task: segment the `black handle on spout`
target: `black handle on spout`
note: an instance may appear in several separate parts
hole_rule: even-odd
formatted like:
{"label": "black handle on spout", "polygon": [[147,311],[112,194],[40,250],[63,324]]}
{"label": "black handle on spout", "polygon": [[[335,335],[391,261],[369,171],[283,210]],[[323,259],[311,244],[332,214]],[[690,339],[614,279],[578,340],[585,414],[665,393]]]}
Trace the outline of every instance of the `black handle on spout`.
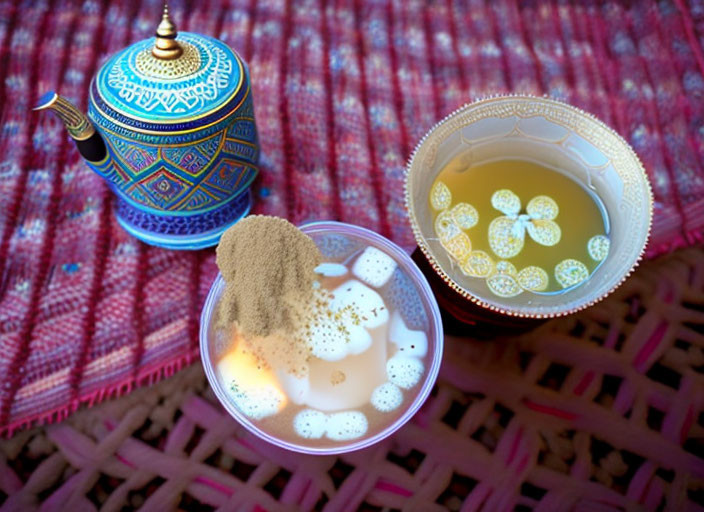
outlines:
{"label": "black handle on spout", "polygon": [[88,139],[82,140],[76,140],[76,145],[79,152],[83,158],[91,162],[101,162],[107,155],[107,150],[102,136],[96,131]]}

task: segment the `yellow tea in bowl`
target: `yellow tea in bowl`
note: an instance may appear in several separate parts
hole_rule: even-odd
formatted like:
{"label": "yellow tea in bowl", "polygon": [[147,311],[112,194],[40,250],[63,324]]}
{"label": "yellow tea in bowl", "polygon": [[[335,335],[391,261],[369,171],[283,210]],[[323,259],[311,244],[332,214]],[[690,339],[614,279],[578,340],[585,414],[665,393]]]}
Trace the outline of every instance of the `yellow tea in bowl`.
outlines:
{"label": "yellow tea in bowl", "polygon": [[525,292],[536,293],[558,293],[585,282],[607,255],[610,243],[608,215],[602,202],[594,193],[590,193],[577,182],[557,170],[526,160],[500,159],[476,165],[463,166],[461,157],[456,157],[441,170],[430,190],[429,201],[434,214],[435,234],[448,255],[466,276],[485,279],[491,292],[500,297],[513,297]]}

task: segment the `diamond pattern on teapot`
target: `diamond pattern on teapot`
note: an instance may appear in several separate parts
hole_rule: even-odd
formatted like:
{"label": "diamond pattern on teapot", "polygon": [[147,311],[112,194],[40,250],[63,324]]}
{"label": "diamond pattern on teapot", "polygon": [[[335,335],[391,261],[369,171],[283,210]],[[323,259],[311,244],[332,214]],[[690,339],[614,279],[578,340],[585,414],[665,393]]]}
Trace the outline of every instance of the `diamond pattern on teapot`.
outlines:
{"label": "diamond pattern on teapot", "polygon": [[[222,142],[229,129],[223,129],[214,136],[187,146],[181,145],[163,146],[160,151],[152,146],[123,138],[115,134],[106,133],[106,140],[113,155],[117,155],[120,165],[110,165],[108,169],[93,165],[94,170],[106,178],[124,194],[140,205],[168,211],[197,211],[214,207],[241,191],[256,173],[254,165],[258,157],[258,148],[251,142],[227,138]],[[189,191],[187,199],[182,193],[187,187]]]}

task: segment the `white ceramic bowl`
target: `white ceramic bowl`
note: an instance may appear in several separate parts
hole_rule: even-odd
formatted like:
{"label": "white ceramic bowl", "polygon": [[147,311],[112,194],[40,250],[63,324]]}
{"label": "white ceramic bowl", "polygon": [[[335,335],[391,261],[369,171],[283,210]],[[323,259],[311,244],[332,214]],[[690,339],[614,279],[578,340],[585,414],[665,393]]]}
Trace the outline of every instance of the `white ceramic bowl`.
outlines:
{"label": "white ceramic bowl", "polygon": [[[527,96],[501,96],[478,101],[460,108],[432,128],[420,142],[408,164],[406,183],[406,200],[409,216],[417,242],[433,268],[450,287],[472,302],[496,312],[519,317],[546,318],[564,315],[580,310],[602,299],[619,286],[637,265],[643,254],[650,232],[653,202],[650,184],[640,160],[626,141],[598,119],[572,106],[552,99]],[[461,154],[467,166],[498,158],[531,160],[565,172],[597,195],[604,204],[610,223],[611,245],[609,255],[586,283],[556,295],[523,294],[509,299],[498,297],[488,289],[485,280],[465,276],[453,265],[434,234],[433,217],[428,200],[429,190],[438,174],[447,163]]]}

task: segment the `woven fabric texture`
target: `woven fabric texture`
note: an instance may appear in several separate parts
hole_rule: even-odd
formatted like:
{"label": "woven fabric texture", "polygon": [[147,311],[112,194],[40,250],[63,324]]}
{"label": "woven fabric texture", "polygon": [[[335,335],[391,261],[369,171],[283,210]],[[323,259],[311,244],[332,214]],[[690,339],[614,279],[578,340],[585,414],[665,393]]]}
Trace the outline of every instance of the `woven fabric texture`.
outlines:
{"label": "woven fabric texture", "polygon": [[446,510],[478,511],[702,511],[704,505],[704,250],[688,249],[642,266],[631,280],[603,303],[572,317],[551,321],[531,334],[489,342],[449,338],[440,377],[428,401],[410,423],[391,437],[367,449],[338,457],[305,456],[281,450],[251,435],[223,410],[211,392],[199,364],[153,387],[140,389],[127,396],[78,413],[61,424],[21,432],[12,439],[0,442],[0,502],[2,511],[61,510],[199,510],[286,511],[309,510],[348,511],[413,510],[427,512]]}
{"label": "woven fabric texture", "polygon": [[[656,200],[650,256],[701,240],[704,226],[704,100],[704,7],[700,1],[576,2],[542,2],[437,0],[430,2],[395,0],[233,0],[173,1],[170,9],[180,29],[216,36],[231,45],[250,63],[257,121],[262,145],[262,175],[256,186],[256,212],[284,216],[297,223],[320,219],[337,219],[367,226],[410,248],[412,237],[403,206],[404,165],[416,141],[438,120],[472,98],[507,92],[546,94],[568,101],[602,118],[628,139],[641,156],[652,179]],[[83,164],[60,124],[50,116],[33,114],[30,109],[43,90],[56,89],[85,109],[90,78],[107,56],[129,44],[152,35],[161,10],[160,0],[142,2],[79,0],[4,1],[0,2],[0,156],[0,431],[11,431],[37,420],[60,420],[83,403],[90,404],[169,374],[197,358],[198,311],[216,271],[212,251],[174,252],[148,247],[129,237],[114,220],[112,196],[103,182]]]}

